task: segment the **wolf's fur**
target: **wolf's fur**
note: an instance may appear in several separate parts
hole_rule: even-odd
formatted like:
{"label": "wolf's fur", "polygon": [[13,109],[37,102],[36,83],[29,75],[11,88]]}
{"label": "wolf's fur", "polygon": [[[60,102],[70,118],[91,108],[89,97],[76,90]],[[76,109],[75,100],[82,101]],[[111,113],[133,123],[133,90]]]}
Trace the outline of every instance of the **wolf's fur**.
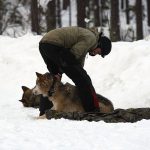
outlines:
{"label": "wolf's fur", "polygon": [[22,102],[23,106],[25,107],[29,107],[38,108],[39,107],[40,99],[40,95],[37,95],[33,94],[33,89],[31,89],[25,86],[22,86],[23,93],[22,98],[22,99],[18,101]]}
{"label": "wolf's fur", "polygon": [[[54,92],[51,97],[48,96],[48,92],[51,87],[53,83],[53,76],[49,73],[42,74],[38,73],[36,73],[37,77],[35,89],[34,87],[33,92],[35,95],[42,94],[44,95],[42,96],[47,96],[54,106],[53,109],[58,111],[69,112],[76,112],[74,111],[84,112],[84,109],[81,103],[81,99],[80,98],[76,87],[68,83],[64,84],[62,82],[58,81],[54,84]],[[108,113],[113,111],[114,109],[112,102],[106,98],[98,94],[100,110],[100,112],[104,113]]]}

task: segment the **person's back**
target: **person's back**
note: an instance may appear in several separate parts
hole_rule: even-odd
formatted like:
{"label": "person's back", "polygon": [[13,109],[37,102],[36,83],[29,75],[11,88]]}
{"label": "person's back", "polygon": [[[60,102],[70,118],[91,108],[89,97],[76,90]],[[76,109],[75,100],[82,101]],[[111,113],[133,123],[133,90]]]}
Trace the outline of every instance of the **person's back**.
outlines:
{"label": "person's back", "polygon": [[98,40],[99,38],[99,34],[96,30],[94,31],[87,29],[79,27],[64,27],[62,28],[58,28],[50,31],[41,39],[40,43],[47,43],[51,44],[65,48],[69,49],[70,51],[76,58],[81,65],[84,66],[85,57],[88,52],[97,47]]}
{"label": "person's back", "polygon": [[[77,43],[81,41],[85,41],[88,46],[89,43],[90,47],[95,47],[96,47],[98,39],[99,33],[93,32],[88,29],[83,28],[79,27],[65,27],[61,28],[58,28],[50,31],[46,34],[44,36],[41,40],[40,43],[42,42],[43,43],[48,43],[67,48],[71,48]],[[91,45],[92,42],[92,46]]]}

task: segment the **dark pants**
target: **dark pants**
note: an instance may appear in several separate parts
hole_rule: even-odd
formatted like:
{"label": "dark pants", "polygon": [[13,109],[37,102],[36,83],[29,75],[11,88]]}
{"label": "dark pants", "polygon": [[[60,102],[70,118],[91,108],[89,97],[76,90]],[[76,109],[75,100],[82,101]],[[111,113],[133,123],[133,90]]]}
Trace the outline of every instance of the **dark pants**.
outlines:
{"label": "dark pants", "polygon": [[39,47],[40,51],[41,54],[46,64],[48,69],[52,74],[56,74],[61,73],[59,74],[65,73],[75,84],[76,85],[80,95],[84,109],[88,112],[93,111],[97,108],[99,107],[98,104],[98,100],[96,95],[95,90],[93,86],[90,78],[86,71],[83,68],[78,62],[73,54],[67,49],[50,44],[44,43],[40,43]]}
{"label": "dark pants", "polygon": [[53,106],[52,102],[48,100],[48,97],[44,97],[41,95],[39,108],[40,114],[40,116],[44,114],[45,114],[45,110],[51,109]]}

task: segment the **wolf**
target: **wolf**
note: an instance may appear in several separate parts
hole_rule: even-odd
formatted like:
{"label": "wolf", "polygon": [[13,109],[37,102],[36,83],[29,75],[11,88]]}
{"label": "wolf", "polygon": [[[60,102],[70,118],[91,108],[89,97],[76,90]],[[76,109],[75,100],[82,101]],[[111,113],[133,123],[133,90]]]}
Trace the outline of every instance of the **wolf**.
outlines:
{"label": "wolf", "polygon": [[23,105],[24,107],[28,107],[39,108],[40,100],[40,96],[42,95],[37,95],[33,94],[33,89],[31,89],[25,86],[22,86],[23,93],[22,98],[23,99],[19,100]]}
{"label": "wolf", "polygon": [[[42,94],[44,97],[48,97],[49,100],[52,101],[53,105],[52,111],[53,110],[65,112],[85,112],[85,111],[81,103],[81,100],[78,93],[76,86],[69,84],[71,83],[66,83],[64,84],[60,81],[55,81],[54,83],[54,78],[52,74],[49,73],[41,74],[37,72],[36,73],[37,77],[36,81],[36,85],[34,89],[33,87],[33,93],[36,95]],[[109,113],[113,112],[114,108],[112,102],[106,98],[99,94],[97,94],[99,101],[100,112],[103,113]],[[53,85],[53,90],[52,95],[48,95],[51,89]]]}

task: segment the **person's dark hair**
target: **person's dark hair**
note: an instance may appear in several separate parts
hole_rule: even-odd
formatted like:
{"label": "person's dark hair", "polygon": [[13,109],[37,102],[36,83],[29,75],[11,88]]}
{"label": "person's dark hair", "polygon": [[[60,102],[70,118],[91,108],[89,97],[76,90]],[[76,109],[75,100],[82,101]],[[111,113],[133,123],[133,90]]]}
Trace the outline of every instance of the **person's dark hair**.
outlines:
{"label": "person's dark hair", "polygon": [[99,34],[98,47],[101,48],[102,52],[101,50],[101,55],[104,59],[105,55],[108,55],[111,51],[112,45],[110,39],[108,37],[104,36],[102,32]]}

